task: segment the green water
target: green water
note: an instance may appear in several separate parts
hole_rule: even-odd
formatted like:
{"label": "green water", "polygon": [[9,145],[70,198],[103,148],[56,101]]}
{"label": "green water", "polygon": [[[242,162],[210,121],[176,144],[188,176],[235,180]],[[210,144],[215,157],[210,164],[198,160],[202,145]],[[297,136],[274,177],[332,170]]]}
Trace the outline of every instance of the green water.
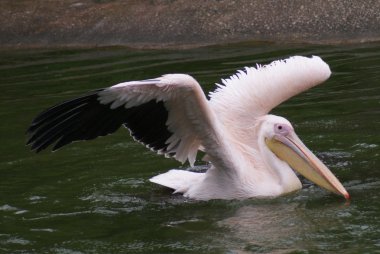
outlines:
{"label": "green water", "polygon": [[[0,253],[269,253],[380,253],[380,44],[369,44],[341,46],[269,45],[253,45],[243,44],[185,50],[135,50],[120,48],[64,50],[26,50],[0,51]],[[157,156],[132,140],[123,128],[113,135],[88,142],[74,143],[54,153],[47,151],[37,155],[25,148],[25,131],[34,116],[42,110],[56,103],[94,89],[111,85],[122,81],[152,78],[165,73],[181,72],[191,74],[209,91],[215,83],[245,66],[268,62],[294,54],[307,55],[320,55],[331,67],[333,75],[326,83],[291,99],[274,110],[275,114],[286,117],[293,123],[299,136],[334,172],[353,197],[349,204],[341,198],[311,185],[294,194],[270,200],[220,201],[197,202],[189,200],[148,182],[149,178],[168,169],[185,167],[175,161]]]}

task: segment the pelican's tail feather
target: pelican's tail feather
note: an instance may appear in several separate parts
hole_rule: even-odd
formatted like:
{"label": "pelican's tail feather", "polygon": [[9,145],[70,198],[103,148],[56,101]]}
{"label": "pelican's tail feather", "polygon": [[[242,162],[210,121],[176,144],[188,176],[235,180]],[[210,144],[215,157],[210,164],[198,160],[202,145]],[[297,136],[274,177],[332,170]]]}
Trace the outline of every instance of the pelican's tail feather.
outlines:
{"label": "pelican's tail feather", "polygon": [[174,193],[181,193],[185,194],[189,189],[192,185],[193,186],[203,180],[205,175],[204,173],[199,173],[182,170],[174,170],[174,169],[164,173],[156,176],[149,179],[151,182],[170,188],[174,190]]}

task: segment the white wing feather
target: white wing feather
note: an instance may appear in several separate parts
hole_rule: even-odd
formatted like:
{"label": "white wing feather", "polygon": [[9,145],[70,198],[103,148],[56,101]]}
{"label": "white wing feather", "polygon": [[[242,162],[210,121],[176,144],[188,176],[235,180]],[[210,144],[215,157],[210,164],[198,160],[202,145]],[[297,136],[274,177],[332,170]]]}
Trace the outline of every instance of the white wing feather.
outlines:
{"label": "white wing feather", "polygon": [[226,155],[228,147],[225,143],[223,133],[214,112],[210,108],[206,96],[196,80],[189,75],[181,74],[168,74],[156,79],[121,83],[104,90],[99,93],[99,99],[100,103],[105,104],[112,103],[111,108],[116,108],[123,105],[127,108],[141,105],[152,100],[159,101],[163,101],[168,113],[168,118],[166,124],[169,131],[174,134],[165,142],[168,143],[167,152],[174,153],[177,160],[183,163],[187,160],[193,167],[198,149],[202,146],[211,158],[214,163],[220,165],[221,168],[229,168],[233,167],[230,159]]}
{"label": "white wing feather", "polygon": [[[165,142],[169,145],[166,150],[171,153],[175,153],[174,158],[183,163],[187,160],[192,166],[195,162],[197,151],[200,145],[198,135],[194,129],[191,118],[188,117],[188,105],[194,98],[193,93],[203,93],[197,82],[190,76],[183,74],[168,74],[156,79],[126,82],[115,85],[99,93],[99,99],[100,103],[105,104],[111,103],[111,109],[124,105],[125,108],[129,108],[143,104],[153,100],[156,101],[163,101],[168,112],[168,119],[166,123],[168,130],[174,134]],[[162,155],[162,150],[157,152]]]}
{"label": "white wing feather", "polygon": [[300,93],[327,80],[331,73],[329,66],[318,56],[309,57],[294,56],[284,60],[278,60],[264,66],[248,67],[227,79],[222,80],[222,84],[217,84],[218,88],[213,92],[210,93],[210,103],[212,108],[217,114],[219,120],[226,126],[230,126],[237,132],[241,131],[245,132],[249,128],[253,126],[257,117],[265,115],[278,105],[291,97]]}

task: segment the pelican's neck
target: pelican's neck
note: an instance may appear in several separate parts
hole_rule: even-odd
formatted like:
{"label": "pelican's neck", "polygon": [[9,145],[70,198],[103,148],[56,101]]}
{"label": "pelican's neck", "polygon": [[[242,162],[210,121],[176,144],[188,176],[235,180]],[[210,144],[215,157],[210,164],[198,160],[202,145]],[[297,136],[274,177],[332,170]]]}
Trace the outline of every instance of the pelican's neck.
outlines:
{"label": "pelican's neck", "polygon": [[303,187],[299,179],[291,167],[285,162],[279,159],[274,153],[270,151],[265,142],[265,137],[262,131],[260,130],[257,136],[258,142],[258,146],[265,169],[273,175],[273,179],[275,179],[280,187],[281,193],[282,194],[293,192]]}

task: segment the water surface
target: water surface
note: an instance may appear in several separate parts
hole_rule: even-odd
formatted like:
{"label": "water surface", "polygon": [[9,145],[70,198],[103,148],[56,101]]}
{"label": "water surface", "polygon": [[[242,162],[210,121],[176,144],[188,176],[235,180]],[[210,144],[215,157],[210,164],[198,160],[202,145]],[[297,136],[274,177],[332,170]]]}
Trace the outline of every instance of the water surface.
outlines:
{"label": "water surface", "polygon": [[[0,51],[0,120],[0,252],[7,253],[245,253],[380,253],[380,43],[343,46],[334,46],[245,44],[221,46],[184,50],[136,50],[121,48],[107,48],[67,50],[26,50]],[[125,81],[153,78],[162,74],[178,72],[191,74],[200,82],[206,91],[213,89],[215,83],[244,67],[259,63],[263,64],[295,54],[321,56],[331,67],[333,74],[326,83],[291,99],[272,112],[290,119],[301,138],[330,168],[344,184],[353,199],[349,203],[310,184],[295,194],[269,200],[217,201],[199,202],[189,200],[148,182],[150,177],[173,168],[186,168],[175,161],[157,156],[132,140],[125,129],[121,129],[115,134],[92,141],[74,143],[54,153],[48,151],[37,155],[25,148],[25,131],[35,115],[45,108],[88,91]]]}

